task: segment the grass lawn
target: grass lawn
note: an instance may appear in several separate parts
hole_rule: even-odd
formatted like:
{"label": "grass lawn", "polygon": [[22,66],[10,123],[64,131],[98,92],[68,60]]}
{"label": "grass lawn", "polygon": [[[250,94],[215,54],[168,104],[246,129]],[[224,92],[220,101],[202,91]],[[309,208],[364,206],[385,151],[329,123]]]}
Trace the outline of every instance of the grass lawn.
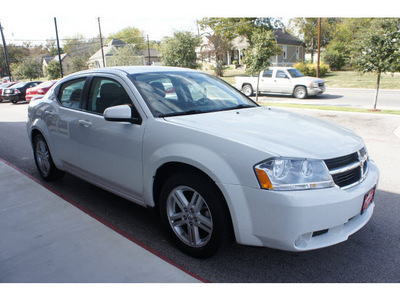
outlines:
{"label": "grass lawn", "polygon": [[[365,74],[353,71],[337,71],[333,72],[328,72],[323,78],[325,81],[327,87],[336,88],[361,88],[374,89],[376,88],[377,74],[373,73],[365,73]],[[380,89],[400,89],[400,73],[396,73],[392,75],[390,74],[384,74],[381,76]]]}
{"label": "grass lawn", "polygon": [[370,110],[362,108],[355,108],[336,106],[326,106],[318,105],[296,104],[285,103],[269,102],[259,102],[257,103],[264,106],[277,107],[298,108],[305,109],[309,109],[328,110],[333,111],[356,112],[366,113],[383,114],[387,114],[400,115],[400,110]]}

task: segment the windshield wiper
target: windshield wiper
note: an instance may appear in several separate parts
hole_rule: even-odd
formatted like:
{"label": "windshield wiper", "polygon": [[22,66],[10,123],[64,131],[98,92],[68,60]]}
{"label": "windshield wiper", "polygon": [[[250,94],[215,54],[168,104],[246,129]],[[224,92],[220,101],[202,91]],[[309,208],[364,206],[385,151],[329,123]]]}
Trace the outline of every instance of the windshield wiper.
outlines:
{"label": "windshield wiper", "polygon": [[188,110],[190,111],[176,112],[175,112],[163,114],[158,115],[158,117],[166,117],[179,116],[186,115],[197,114],[204,113],[204,111],[200,110]]}
{"label": "windshield wiper", "polygon": [[237,109],[250,108],[256,107],[258,106],[247,104],[240,104],[235,106],[222,109],[223,110],[233,110]]}

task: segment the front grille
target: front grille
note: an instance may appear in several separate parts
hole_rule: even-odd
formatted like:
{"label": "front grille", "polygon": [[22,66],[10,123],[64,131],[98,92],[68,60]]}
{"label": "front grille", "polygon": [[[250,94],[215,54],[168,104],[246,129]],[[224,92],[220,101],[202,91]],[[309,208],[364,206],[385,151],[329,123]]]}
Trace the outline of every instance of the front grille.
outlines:
{"label": "front grille", "polygon": [[319,87],[323,87],[324,85],[324,83],[319,83],[319,85],[318,83]]}
{"label": "front grille", "polygon": [[330,173],[335,184],[340,187],[344,189],[349,188],[361,182],[365,177],[367,173],[368,169],[368,155],[364,147],[362,149],[354,153],[336,158],[330,159],[325,160],[325,163]]}
{"label": "front grille", "polygon": [[361,176],[361,168],[359,167],[356,168],[349,171],[333,175],[332,176],[333,179],[336,185],[338,185],[340,187],[345,187],[354,183],[360,180]]}
{"label": "front grille", "polygon": [[348,155],[336,158],[325,160],[325,164],[326,164],[329,170],[335,169],[358,162],[359,161],[359,157],[357,152]]}

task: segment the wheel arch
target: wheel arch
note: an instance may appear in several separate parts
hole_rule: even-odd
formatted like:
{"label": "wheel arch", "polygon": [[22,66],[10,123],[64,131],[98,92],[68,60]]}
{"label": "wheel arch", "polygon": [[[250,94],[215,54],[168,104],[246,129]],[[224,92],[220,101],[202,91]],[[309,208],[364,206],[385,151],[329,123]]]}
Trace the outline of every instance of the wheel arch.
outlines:
{"label": "wheel arch", "polygon": [[199,176],[209,184],[213,186],[214,190],[218,193],[219,198],[221,199],[227,213],[229,235],[228,239],[235,239],[235,234],[231,211],[228,203],[224,194],[213,179],[206,173],[200,169],[192,165],[185,163],[179,162],[173,161],[175,162],[168,162],[159,167],[156,172],[153,182],[153,198],[155,211],[158,212],[160,211],[159,200],[161,192],[163,185],[169,177],[173,174],[189,172],[196,174]]}
{"label": "wheel arch", "polygon": [[154,177],[153,184],[153,199],[155,206],[158,206],[158,202],[162,186],[168,177],[176,173],[192,172],[197,174],[205,179],[211,184],[216,187],[224,201],[226,204],[226,199],[222,192],[218,187],[213,179],[207,173],[200,169],[192,165],[182,162],[173,161],[162,164],[157,170]]}

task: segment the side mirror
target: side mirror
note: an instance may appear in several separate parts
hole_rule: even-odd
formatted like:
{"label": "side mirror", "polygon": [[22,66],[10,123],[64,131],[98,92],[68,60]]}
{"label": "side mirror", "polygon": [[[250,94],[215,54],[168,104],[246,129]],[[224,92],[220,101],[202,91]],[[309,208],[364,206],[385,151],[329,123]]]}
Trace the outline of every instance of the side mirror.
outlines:
{"label": "side mirror", "polygon": [[134,115],[134,111],[131,106],[127,105],[120,105],[118,106],[114,106],[110,107],[105,110],[103,115],[105,120],[107,121],[118,122],[129,122],[133,124],[141,124],[142,121],[140,117],[136,117],[132,115]]}

